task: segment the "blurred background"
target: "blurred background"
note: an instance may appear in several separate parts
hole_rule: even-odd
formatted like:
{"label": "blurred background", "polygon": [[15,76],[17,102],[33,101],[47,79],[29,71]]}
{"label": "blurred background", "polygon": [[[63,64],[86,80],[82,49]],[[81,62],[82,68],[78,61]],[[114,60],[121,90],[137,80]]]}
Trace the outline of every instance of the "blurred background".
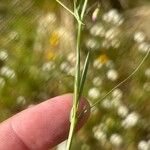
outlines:
{"label": "blurred background", "polygon": [[[73,17],[57,3],[53,0],[1,0],[0,3],[0,121],[4,120],[16,113],[24,109],[32,106],[40,102],[55,96],[73,91],[75,57],[76,25]],[[116,85],[132,73],[150,49],[150,0],[89,0],[82,37],[81,66],[84,61],[86,52],[91,49],[92,53],[88,75],[83,95],[90,101],[91,105],[101,98]],[[142,66],[132,78],[116,89],[107,97],[95,106],[92,110],[91,116],[86,125],[77,135],[74,140],[73,149],[88,150],[150,150],[150,57],[148,57]],[[71,10],[73,1],[62,0]],[[56,148],[58,150],[64,150],[65,142]]]}

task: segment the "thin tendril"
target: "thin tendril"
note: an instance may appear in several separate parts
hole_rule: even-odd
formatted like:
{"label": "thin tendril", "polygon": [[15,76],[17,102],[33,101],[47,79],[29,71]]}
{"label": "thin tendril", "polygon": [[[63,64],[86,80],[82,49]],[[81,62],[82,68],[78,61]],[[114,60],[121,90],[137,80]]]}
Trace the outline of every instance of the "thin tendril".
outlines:
{"label": "thin tendril", "polygon": [[140,68],[143,64],[144,62],[147,58],[150,52],[150,50],[148,50],[146,54],[142,60],[132,73],[126,78],[118,84],[113,88],[105,95],[99,100],[92,105],[91,106],[90,108],[92,108],[96,106],[97,104],[103,100],[109,95],[117,88],[128,80],[133,76],[135,75],[135,74]]}

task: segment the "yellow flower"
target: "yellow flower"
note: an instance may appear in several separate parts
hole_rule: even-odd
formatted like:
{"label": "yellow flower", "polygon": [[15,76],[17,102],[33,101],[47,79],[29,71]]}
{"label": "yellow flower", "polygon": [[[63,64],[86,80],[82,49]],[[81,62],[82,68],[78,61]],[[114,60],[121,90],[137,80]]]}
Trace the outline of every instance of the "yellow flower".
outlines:
{"label": "yellow flower", "polygon": [[97,59],[101,62],[99,63],[106,64],[107,63],[109,59],[107,55],[105,54],[100,55]]}
{"label": "yellow flower", "polygon": [[59,44],[59,36],[57,32],[52,32],[49,40],[51,46],[55,47],[56,46]]}
{"label": "yellow flower", "polygon": [[54,60],[56,58],[56,54],[54,52],[50,51],[46,51],[45,56],[46,59],[49,60]]}

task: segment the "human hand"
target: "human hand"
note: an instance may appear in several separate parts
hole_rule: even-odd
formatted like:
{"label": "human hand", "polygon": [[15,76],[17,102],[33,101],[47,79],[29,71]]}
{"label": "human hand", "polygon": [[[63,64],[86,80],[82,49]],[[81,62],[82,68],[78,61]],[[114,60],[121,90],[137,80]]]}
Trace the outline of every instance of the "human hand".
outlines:
{"label": "human hand", "polygon": [[[69,121],[70,112],[72,105],[72,96],[71,94],[67,94],[65,95],[59,96],[51,99],[32,107],[25,110],[19,113],[5,121],[0,124],[0,150],[47,150],[55,146],[66,139],[68,135],[70,122]],[[81,117],[78,122],[77,129],[81,128],[81,127],[85,122],[89,116],[90,112],[90,108],[88,102],[82,99],[80,102],[79,108],[79,112],[83,112],[81,111],[85,108],[85,106],[88,111],[84,114]]]}

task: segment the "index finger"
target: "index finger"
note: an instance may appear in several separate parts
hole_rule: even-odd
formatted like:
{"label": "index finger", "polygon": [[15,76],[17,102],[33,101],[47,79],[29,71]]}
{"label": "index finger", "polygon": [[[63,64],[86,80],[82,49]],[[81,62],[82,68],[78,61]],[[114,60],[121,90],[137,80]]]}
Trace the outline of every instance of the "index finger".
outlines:
{"label": "index finger", "polygon": [[[36,106],[27,109],[7,120],[0,125],[0,150],[9,150],[13,149],[18,150],[47,150],[58,144],[67,138],[70,124],[69,120],[69,116],[72,105],[72,95],[70,94],[66,94],[68,95],[59,96],[46,101]],[[79,128],[84,124],[87,119],[89,115],[89,110],[79,121],[78,128]],[[89,109],[89,104],[84,100],[82,99],[79,108],[80,106],[80,112],[85,106]]]}

